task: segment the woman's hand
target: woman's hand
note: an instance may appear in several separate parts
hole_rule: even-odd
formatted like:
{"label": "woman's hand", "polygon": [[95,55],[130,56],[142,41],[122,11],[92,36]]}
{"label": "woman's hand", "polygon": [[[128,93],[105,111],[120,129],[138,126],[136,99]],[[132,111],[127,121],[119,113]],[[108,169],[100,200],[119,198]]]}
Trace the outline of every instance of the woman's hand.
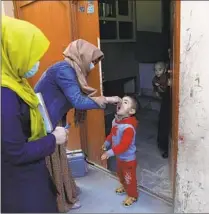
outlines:
{"label": "woman's hand", "polygon": [[94,97],[94,102],[95,100],[97,104],[101,107],[105,107],[107,105],[105,104],[109,104],[108,103],[106,99],[106,97],[102,96],[98,97]]}
{"label": "woman's hand", "polygon": [[68,139],[68,130],[63,127],[56,127],[54,131],[51,133],[55,136],[56,140],[56,144],[60,145],[66,143]]}
{"label": "woman's hand", "polygon": [[123,101],[122,100],[121,98],[117,96],[112,96],[114,97],[106,97],[107,102],[110,104],[117,104]]}

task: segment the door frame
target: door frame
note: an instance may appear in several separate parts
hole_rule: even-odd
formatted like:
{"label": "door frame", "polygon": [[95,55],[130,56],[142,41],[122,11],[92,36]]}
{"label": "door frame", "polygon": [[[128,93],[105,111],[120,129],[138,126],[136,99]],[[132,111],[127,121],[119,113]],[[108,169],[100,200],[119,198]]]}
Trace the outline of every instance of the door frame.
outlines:
{"label": "door frame", "polygon": [[[81,147],[83,151],[89,156],[89,161],[96,165],[106,168],[106,161],[101,161],[101,147],[104,142],[105,138],[104,115],[104,110],[100,109],[95,110],[87,111],[87,117],[84,123],[80,125],[80,129]],[[73,12],[74,22],[76,34],[76,39],[81,38],[79,39],[84,39],[89,42],[100,48],[100,44],[98,44],[99,39],[100,41],[99,28],[98,2],[99,1],[83,0],[73,0],[72,4],[75,9]],[[103,92],[101,86],[101,63],[99,63],[92,72],[91,71],[88,77],[88,81],[89,85],[90,85],[98,90],[96,96],[100,96]],[[87,12],[90,5],[94,8],[93,12]],[[91,26],[91,31],[89,27],[89,26]]]}
{"label": "door frame", "polygon": [[179,118],[179,89],[180,85],[179,84],[180,64],[180,36],[181,16],[181,1],[174,1],[174,7],[173,28],[173,48],[172,52],[173,60],[173,69],[171,74],[172,84],[171,82],[172,88],[172,118],[171,139],[171,154],[172,158],[171,163],[171,183],[172,185],[173,199],[175,195],[176,174],[177,160],[178,148]]}

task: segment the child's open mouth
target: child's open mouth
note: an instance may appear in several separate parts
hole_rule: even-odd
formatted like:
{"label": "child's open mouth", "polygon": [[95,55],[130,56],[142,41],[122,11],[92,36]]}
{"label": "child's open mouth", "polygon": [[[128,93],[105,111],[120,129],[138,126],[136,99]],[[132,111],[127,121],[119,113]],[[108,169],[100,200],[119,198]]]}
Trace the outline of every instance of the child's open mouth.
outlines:
{"label": "child's open mouth", "polygon": [[118,104],[117,107],[117,112],[120,110],[121,106],[121,104]]}

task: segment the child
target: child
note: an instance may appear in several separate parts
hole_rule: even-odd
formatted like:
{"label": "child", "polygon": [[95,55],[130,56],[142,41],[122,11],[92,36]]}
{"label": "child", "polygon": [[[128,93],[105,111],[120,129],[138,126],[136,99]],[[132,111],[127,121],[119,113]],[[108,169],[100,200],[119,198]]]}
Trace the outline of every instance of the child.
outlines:
{"label": "child", "polygon": [[152,81],[153,86],[154,90],[155,94],[156,92],[157,97],[162,97],[162,95],[165,91],[168,85],[168,75],[166,71],[167,71],[166,64],[163,62],[157,62],[155,65],[155,75]]}
{"label": "child", "polygon": [[[107,159],[112,156],[116,156],[117,164],[117,172],[121,185],[122,186],[116,189],[116,193],[119,194],[127,193],[128,196],[122,204],[127,207],[130,206],[137,201],[138,197],[137,187],[136,170],[137,165],[136,158],[136,152],[135,139],[137,123],[137,120],[135,116],[137,108],[137,103],[135,99],[126,95],[122,100],[122,102],[117,105],[117,111],[115,119],[113,120],[111,133],[107,138],[103,146],[103,148],[106,152],[102,155],[101,159],[103,160]],[[108,148],[111,146],[111,149]]]}

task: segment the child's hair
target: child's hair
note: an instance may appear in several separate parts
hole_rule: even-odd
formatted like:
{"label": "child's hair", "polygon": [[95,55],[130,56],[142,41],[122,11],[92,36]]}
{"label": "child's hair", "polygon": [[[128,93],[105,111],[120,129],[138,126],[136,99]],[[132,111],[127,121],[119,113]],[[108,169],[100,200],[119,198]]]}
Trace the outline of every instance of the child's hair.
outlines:
{"label": "child's hair", "polygon": [[156,62],[154,66],[159,65],[162,67],[165,67],[166,69],[166,63],[162,61],[157,61],[159,62]]}
{"label": "child's hair", "polygon": [[139,110],[140,106],[140,105],[137,98],[135,97],[137,96],[131,95],[126,95],[123,97],[129,97],[131,99],[132,103],[132,108],[137,112],[133,115],[131,116],[136,116]]}

